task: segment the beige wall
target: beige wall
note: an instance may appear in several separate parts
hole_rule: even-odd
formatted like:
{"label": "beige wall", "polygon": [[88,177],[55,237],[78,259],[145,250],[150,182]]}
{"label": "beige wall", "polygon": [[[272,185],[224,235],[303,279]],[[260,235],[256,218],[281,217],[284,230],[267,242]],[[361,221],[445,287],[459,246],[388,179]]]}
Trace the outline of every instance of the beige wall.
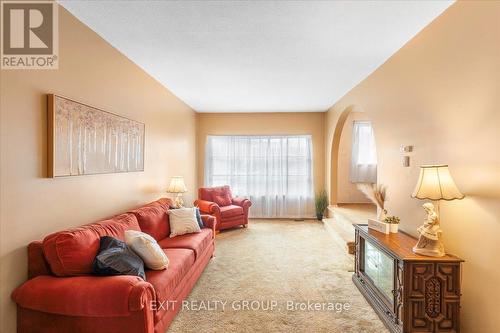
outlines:
{"label": "beige wall", "polygon": [[207,135],[303,135],[308,134],[312,135],[313,147],[313,172],[315,191],[323,189],[325,182],[324,135],[324,125],[325,113],[312,112],[310,113],[202,113],[197,114],[197,128],[198,166],[197,180],[200,185],[204,183],[204,148]]}
{"label": "beige wall", "polygon": [[[334,105],[327,113],[327,165],[330,172],[331,145],[336,124],[343,111],[353,105],[361,107],[373,121],[377,145],[379,166],[379,182],[388,185],[388,213],[401,216],[403,230],[416,236],[416,227],[422,223],[425,215],[421,207],[423,202],[409,197],[418,178],[419,165],[430,163],[445,163],[450,165],[450,170],[458,186],[467,197],[462,201],[442,202],[441,212],[446,250],[466,260],[463,271],[463,293],[462,324],[463,332],[498,332],[500,325],[500,290],[497,285],[500,280],[500,267],[497,262],[500,248],[500,113],[500,2],[463,2],[453,5],[378,69]],[[410,168],[401,167],[400,144],[414,145]]]}
{"label": "beige wall", "polygon": [[[60,48],[60,70],[23,70],[1,71],[1,210],[0,233],[1,271],[0,275],[1,319],[0,332],[15,332],[16,311],[14,303],[10,299],[10,292],[25,280],[27,275],[27,244],[33,240],[40,239],[51,232],[89,222],[124,211],[161,196],[168,185],[169,177],[173,175],[184,175],[189,190],[188,197],[189,202],[195,192],[195,112],[129,60],[60,7],[59,14]],[[145,172],[86,176],[56,179],[43,178],[46,174],[46,93],[57,93],[145,123],[146,129]]]}
{"label": "beige wall", "polygon": [[363,203],[370,202],[362,192],[358,190],[356,184],[350,182],[349,179],[351,160],[352,148],[352,137],[353,121],[368,121],[370,120],[364,112],[350,112],[343,126],[340,138],[339,149],[339,153],[337,165],[338,169],[337,181],[338,203]]}

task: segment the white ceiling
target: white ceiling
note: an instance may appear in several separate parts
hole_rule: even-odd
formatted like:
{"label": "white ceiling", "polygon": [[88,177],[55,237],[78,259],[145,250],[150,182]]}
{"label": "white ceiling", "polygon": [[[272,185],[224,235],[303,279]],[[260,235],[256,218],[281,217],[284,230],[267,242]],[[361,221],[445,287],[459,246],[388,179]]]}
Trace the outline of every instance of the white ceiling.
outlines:
{"label": "white ceiling", "polygon": [[324,111],[378,67],[450,5],[449,1],[211,1],[80,1],[58,1],[72,13],[198,112],[269,112],[292,111]]}

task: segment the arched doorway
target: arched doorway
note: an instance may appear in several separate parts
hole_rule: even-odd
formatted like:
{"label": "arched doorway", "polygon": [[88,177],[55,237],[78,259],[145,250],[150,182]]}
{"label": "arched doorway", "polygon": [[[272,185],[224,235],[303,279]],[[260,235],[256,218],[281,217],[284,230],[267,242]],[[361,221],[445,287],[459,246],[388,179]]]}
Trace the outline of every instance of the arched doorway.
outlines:
{"label": "arched doorway", "polygon": [[330,168],[330,205],[337,205],[340,203],[360,203],[369,202],[357,189],[355,184],[349,181],[349,167],[351,162],[352,132],[355,123],[368,123],[371,129],[371,120],[361,107],[354,105],[350,105],[343,110],[338,119],[335,129],[332,141]]}

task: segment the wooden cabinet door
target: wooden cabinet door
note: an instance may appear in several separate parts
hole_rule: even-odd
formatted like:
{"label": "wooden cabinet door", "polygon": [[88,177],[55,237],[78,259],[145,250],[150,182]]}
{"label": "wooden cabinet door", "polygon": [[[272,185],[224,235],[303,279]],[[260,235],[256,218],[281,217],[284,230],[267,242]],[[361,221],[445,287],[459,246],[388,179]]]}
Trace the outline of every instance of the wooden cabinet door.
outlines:
{"label": "wooden cabinet door", "polygon": [[407,262],[405,265],[405,296],[404,332],[460,332],[459,320],[460,308],[460,265],[456,263],[438,262]]}

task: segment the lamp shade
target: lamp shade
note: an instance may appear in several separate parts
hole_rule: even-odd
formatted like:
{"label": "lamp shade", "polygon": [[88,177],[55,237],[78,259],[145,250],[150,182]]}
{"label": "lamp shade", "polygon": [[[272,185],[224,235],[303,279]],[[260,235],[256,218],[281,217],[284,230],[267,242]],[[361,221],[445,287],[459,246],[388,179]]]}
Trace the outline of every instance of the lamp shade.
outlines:
{"label": "lamp shade", "polygon": [[175,176],[171,178],[171,181],[169,186],[167,190],[168,193],[182,193],[187,192],[187,189],[185,185],[184,180],[182,176]]}
{"label": "lamp shade", "polygon": [[421,166],[419,178],[416,186],[412,195],[412,197],[420,199],[441,200],[446,200],[463,199],[464,195],[459,191],[452,178],[447,165],[424,165]]}

